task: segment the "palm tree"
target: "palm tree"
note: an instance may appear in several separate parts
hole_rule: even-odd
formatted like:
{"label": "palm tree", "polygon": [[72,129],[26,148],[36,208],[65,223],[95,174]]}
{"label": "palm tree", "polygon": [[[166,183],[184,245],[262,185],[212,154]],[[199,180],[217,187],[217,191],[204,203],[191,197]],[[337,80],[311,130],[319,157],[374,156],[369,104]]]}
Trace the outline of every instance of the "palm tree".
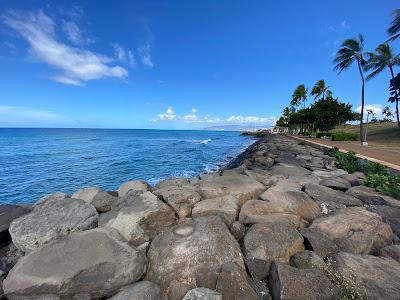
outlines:
{"label": "palm tree", "polygon": [[305,86],[304,84],[300,84],[294,91],[292,95],[291,105],[294,107],[295,107],[299,106],[302,101],[305,109],[305,105],[307,98],[308,90]]}
{"label": "palm tree", "polygon": [[400,9],[395,9],[392,13],[392,14],[394,18],[390,26],[387,31],[389,35],[390,36],[391,36],[390,40],[394,40],[400,37]]}
{"label": "palm tree", "polygon": [[363,50],[363,45],[364,39],[361,34],[356,38],[348,39],[343,42],[341,48],[337,51],[336,56],[334,60],[335,67],[334,68],[339,71],[339,74],[344,70],[348,69],[354,62],[357,63],[358,68],[362,83],[361,102],[360,125],[360,138],[362,143],[365,142],[365,138],[364,133],[363,126],[365,94],[364,91],[365,83],[364,74],[365,62]]}
{"label": "palm tree", "polygon": [[312,97],[313,95],[315,100],[320,97],[322,96],[322,100],[326,99],[325,98],[325,94],[329,94],[326,92],[330,91],[328,85],[327,87],[324,80],[318,80],[318,81],[314,86],[312,89],[311,94]]}
{"label": "palm tree", "polygon": [[[387,43],[382,43],[375,49],[375,53],[367,52],[368,62],[367,60],[366,68],[372,72],[365,78],[368,80],[372,79],[380,73],[386,68],[390,69],[391,78],[394,80],[395,77],[393,69],[394,65],[400,65],[400,54],[395,55],[392,47]],[[400,124],[398,103],[399,101],[397,88],[394,89],[395,95],[397,124],[400,129]]]}

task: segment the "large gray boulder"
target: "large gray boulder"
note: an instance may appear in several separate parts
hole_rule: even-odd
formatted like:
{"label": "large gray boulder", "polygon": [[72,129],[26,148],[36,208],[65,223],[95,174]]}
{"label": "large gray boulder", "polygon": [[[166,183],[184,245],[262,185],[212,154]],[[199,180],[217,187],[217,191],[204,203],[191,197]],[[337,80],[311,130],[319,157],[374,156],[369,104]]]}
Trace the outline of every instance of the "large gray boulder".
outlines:
{"label": "large gray boulder", "polygon": [[316,269],[298,269],[278,262],[274,262],[271,267],[269,279],[269,285],[272,297],[272,300],[339,300],[339,294],[338,290],[324,274],[323,272]]}
{"label": "large gray boulder", "polygon": [[221,294],[213,290],[207,288],[201,287],[200,288],[196,288],[192,289],[186,293],[182,300],[221,300],[223,299]]}
{"label": "large gray boulder", "polygon": [[364,204],[371,205],[385,205],[387,204],[383,196],[375,191],[374,189],[364,186],[354,186],[349,189],[346,193],[347,193],[361,200]]}
{"label": "large gray boulder", "polygon": [[80,199],[63,198],[56,200],[47,200],[36,206],[33,211],[13,221],[10,225],[9,231],[16,247],[24,252],[29,252],[37,249],[56,240],[61,239],[65,237],[72,232],[86,230],[96,227],[98,220],[98,214],[94,206]]}
{"label": "large gray boulder", "polygon": [[345,191],[351,188],[351,184],[345,179],[340,177],[329,177],[322,180],[321,180],[319,184],[323,186],[325,186],[335,190]]}
{"label": "large gray boulder", "polygon": [[324,258],[330,256],[339,252],[339,248],[333,240],[325,233],[317,228],[309,228],[305,228],[299,229],[300,234],[301,233],[305,240],[304,244],[305,244],[306,248],[312,250],[317,253],[320,257]]}
{"label": "large gray boulder", "polygon": [[17,205],[3,204],[5,205],[0,205],[0,242],[3,237],[4,233],[8,230],[10,223],[15,219],[25,214],[29,213],[32,209],[29,207],[24,207]]}
{"label": "large gray boulder", "polygon": [[141,281],[124,287],[115,295],[108,300],[168,300],[166,295],[158,285],[153,283],[149,281]]}
{"label": "large gray boulder", "polygon": [[154,194],[160,197],[166,202],[175,210],[179,217],[179,218],[183,218],[190,217],[192,210],[193,206],[201,200],[201,197],[194,187],[190,185],[186,185],[182,186],[164,186],[161,188],[152,190]]}
{"label": "large gray boulder", "polygon": [[175,214],[171,208],[160,200],[153,194],[147,191],[145,192],[130,190],[121,198],[114,204],[112,210],[101,215],[99,219],[99,227],[114,228],[133,246],[139,246],[146,243],[157,234],[163,230],[171,226],[175,223]]}
{"label": "large gray boulder", "polygon": [[218,272],[224,263],[233,262],[237,264],[241,270],[245,271],[242,254],[239,246],[236,240],[230,233],[227,227],[219,217],[214,216],[210,217],[202,217],[192,220],[188,220],[156,236],[151,244],[147,255],[149,260],[149,268],[145,278],[158,284],[165,290],[173,280],[188,282],[195,282],[196,275],[206,269],[212,272]]}
{"label": "large gray boulder", "polygon": [[49,194],[44,196],[37,201],[34,205],[34,207],[39,206],[47,202],[48,201],[56,201],[70,198],[68,194],[61,192],[54,192],[56,193]]}
{"label": "large gray boulder", "polygon": [[265,209],[271,213],[281,213],[292,214],[298,216],[303,219],[307,221],[311,221],[321,214],[321,209],[319,205],[309,196],[305,193],[301,191],[296,189],[290,181],[281,181],[271,187],[260,196],[261,199],[265,200],[268,205]]}
{"label": "large gray boulder", "polygon": [[3,286],[6,296],[11,300],[16,299],[20,300],[31,299],[48,296],[58,296],[63,299],[70,299],[76,295],[86,294],[93,298],[98,298],[113,295],[123,286],[133,283],[141,278],[146,269],[146,258],[143,254],[118,239],[118,234],[100,229],[95,229],[71,234],[63,240],[43,247],[21,258],[8,275]]}
{"label": "large gray boulder", "polygon": [[304,250],[303,239],[301,235],[291,223],[285,222],[272,222],[264,224],[254,224],[247,232],[243,241],[243,252],[245,256],[246,263],[251,275],[261,280],[265,278],[268,274],[270,266],[273,261],[278,261],[287,263],[292,255],[296,253]]}
{"label": "large gray boulder", "polygon": [[118,189],[118,196],[121,197],[125,196],[130,190],[139,191],[145,192],[150,190],[151,189],[149,184],[145,181],[139,180],[133,180],[123,183]]}
{"label": "large gray boulder", "polygon": [[399,237],[400,237],[400,208],[397,208],[384,205],[372,205],[366,209],[381,216],[382,220],[386,223],[390,225],[394,233]]}
{"label": "large gray boulder", "polygon": [[213,215],[220,216],[229,227],[236,219],[239,211],[239,207],[238,200],[234,196],[228,195],[225,196],[209,199],[204,200],[197,203],[192,211],[192,216],[193,218],[205,216],[211,216]]}
{"label": "large gray boulder", "polygon": [[303,177],[311,174],[311,171],[308,170],[302,167],[294,165],[282,163],[280,163],[271,168],[271,171],[270,169],[272,175],[279,175],[297,177]]}
{"label": "large gray boulder", "polygon": [[160,189],[167,187],[169,188],[172,187],[181,187],[185,186],[189,184],[189,180],[187,178],[183,177],[173,177],[161,181],[156,184],[153,189],[155,190]]}
{"label": "large gray boulder", "polygon": [[395,260],[400,263],[400,245],[396,244],[397,245],[390,245],[383,248],[379,251],[379,256],[391,258]]}
{"label": "large gray boulder", "polygon": [[290,265],[296,268],[303,269],[313,269],[324,270],[326,267],[324,260],[313,251],[305,250],[305,251],[294,254],[290,259]]}
{"label": "large gray boulder", "polygon": [[348,194],[332,189],[328,187],[316,184],[307,184],[304,186],[304,190],[309,196],[322,205],[322,204],[326,206],[329,213],[337,209],[342,208],[348,206],[361,206],[363,205],[362,201]]}
{"label": "large gray boulder", "polygon": [[333,264],[334,270],[341,279],[347,282],[347,285],[351,286],[355,293],[363,295],[367,299],[374,299],[397,300],[400,298],[400,263],[390,258],[378,257],[370,255],[359,255],[342,252],[333,257]]}
{"label": "large gray boulder", "polygon": [[111,210],[111,206],[114,201],[116,201],[117,197],[112,196],[112,195],[105,191],[97,187],[89,187],[80,190],[76,192],[71,196],[73,197],[71,198],[84,200],[86,202],[91,204],[96,208],[98,212],[106,212],[110,210]]}
{"label": "large gray boulder", "polygon": [[383,222],[381,217],[374,213],[368,211],[362,207],[348,207],[336,211],[335,215],[330,215],[316,219],[311,225],[310,228],[316,228],[328,235],[338,246],[343,251],[360,254],[370,254],[375,253],[381,248],[391,243],[393,238],[393,234],[389,225]]}

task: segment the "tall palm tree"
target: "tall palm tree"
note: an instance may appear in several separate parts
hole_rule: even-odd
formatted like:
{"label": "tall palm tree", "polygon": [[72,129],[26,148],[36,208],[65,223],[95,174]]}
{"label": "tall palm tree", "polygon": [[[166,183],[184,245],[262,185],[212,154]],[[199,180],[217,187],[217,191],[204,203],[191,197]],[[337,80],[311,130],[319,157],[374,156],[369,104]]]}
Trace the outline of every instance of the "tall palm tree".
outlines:
{"label": "tall palm tree", "polygon": [[327,87],[324,80],[318,80],[318,81],[314,86],[312,89],[311,94],[312,97],[313,95],[315,100],[320,97],[322,96],[322,100],[326,99],[325,98],[325,93],[326,95],[329,90],[329,89],[328,85]]}
{"label": "tall palm tree", "polygon": [[291,105],[294,107],[295,107],[299,106],[303,101],[303,105],[305,109],[305,105],[307,98],[308,90],[305,86],[304,84],[300,84],[294,91],[292,95]]}
{"label": "tall palm tree", "polygon": [[[368,60],[366,65],[366,69],[371,70],[371,73],[365,79],[370,80],[376,76],[380,73],[386,68],[390,69],[391,78],[394,80],[395,77],[393,69],[394,65],[400,65],[400,54],[395,55],[392,47],[387,43],[383,43],[378,46],[375,50],[375,52],[368,52],[366,53]],[[398,127],[400,128],[400,124],[398,102],[399,102],[397,89],[394,89],[396,100],[395,99],[396,107],[396,114]]]}
{"label": "tall palm tree", "polygon": [[337,52],[334,61],[335,66],[335,70],[339,71],[339,75],[343,70],[347,70],[355,62],[357,65],[362,83],[361,100],[360,126],[360,136],[361,142],[365,142],[364,130],[363,125],[364,112],[365,96],[365,84],[364,71],[366,60],[365,62],[363,49],[364,39],[361,34],[356,38],[348,39],[343,42],[340,49]]}
{"label": "tall palm tree", "polygon": [[394,40],[400,37],[400,9],[395,9],[392,13],[393,17],[394,17],[392,22],[390,26],[387,31],[390,37],[391,37],[390,40]]}

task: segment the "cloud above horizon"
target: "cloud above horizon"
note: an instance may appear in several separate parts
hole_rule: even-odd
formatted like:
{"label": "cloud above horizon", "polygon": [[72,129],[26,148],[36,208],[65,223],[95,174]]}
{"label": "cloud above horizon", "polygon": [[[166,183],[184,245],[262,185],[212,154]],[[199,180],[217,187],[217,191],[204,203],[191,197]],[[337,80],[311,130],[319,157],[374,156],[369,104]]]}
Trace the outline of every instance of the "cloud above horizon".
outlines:
{"label": "cloud above horizon", "polygon": [[[64,84],[82,86],[88,81],[110,77],[123,78],[128,77],[128,72],[124,67],[113,64],[114,59],[98,53],[82,48],[85,45],[89,44],[91,40],[84,36],[84,32],[79,29],[75,23],[71,21],[63,23],[62,28],[66,35],[68,40],[76,46],[73,46],[60,42],[56,35],[56,23],[42,11],[25,13],[13,11],[9,11],[1,16],[2,22],[20,34],[30,44],[30,52],[39,60],[62,72],[52,77],[53,80]],[[132,55],[128,53],[128,56]]]}
{"label": "cloud above horizon", "polygon": [[[384,118],[383,114],[384,106],[381,104],[369,104],[364,106],[364,120],[368,119],[367,118],[367,111],[370,110],[373,112],[373,116],[377,118],[377,119],[381,119]],[[356,108],[356,112],[360,113],[361,111],[361,106],[359,106]],[[372,118],[370,115],[369,120],[373,119]]]}
{"label": "cloud above horizon", "polygon": [[154,122],[173,121],[178,121],[186,123],[198,123],[219,124],[242,125],[246,124],[251,125],[257,125],[274,126],[277,119],[273,116],[265,117],[253,116],[233,115],[226,118],[220,117],[214,117],[208,114],[201,116],[197,115],[197,109],[193,108],[190,113],[182,116],[177,115],[174,111],[171,105],[165,112],[157,115],[158,116],[150,121]]}
{"label": "cloud above horizon", "polygon": [[8,124],[6,123],[15,124],[45,123],[52,123],[57,122],[63,119],[63,117],[51,111],[47,110],[43,110],[22,106],[0,105],[0,119],[2,124]]}

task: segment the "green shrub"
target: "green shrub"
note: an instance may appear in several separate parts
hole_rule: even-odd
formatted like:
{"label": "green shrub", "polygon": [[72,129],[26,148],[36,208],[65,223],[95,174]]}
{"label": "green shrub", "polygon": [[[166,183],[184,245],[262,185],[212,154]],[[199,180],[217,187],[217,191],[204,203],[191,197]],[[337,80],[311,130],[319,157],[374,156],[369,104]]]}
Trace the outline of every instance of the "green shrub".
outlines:
{"label": "green shrub", "polygon": [[356,157],[354,152],[350,151],[346,153],[343,153],[339,152],[336,158],[338,159],[337,164],[336,162],[337,167],[343,169],[349,173],[353,173],[358,170],[359,170],[358,158]]}
{"label": "green shrub", "polygon": [[372,174],[372,173],[368,175],[364,183],[367,186],[373,188],[377,191],[395,198],[400,199],[400,175],[390,176],[392,175],[385,174],[387,175],[379,174]]}
{"label": "green shrub", "polygon": [[331,137],[332,135],[331,133],[327,132],[326,133],[322,132],[318,132],[317,134],[316,132],[316,138],[321,138],[323,136]]}
{"label": "green shrub", "polygon": [[357,141],[358,139],[358,134],[354,133],[338,132],[333,132],[331,136],[333,141]]}
{"label": "green shrub", "polygon": [[373,162],[366,160],[364,160],[361,165],[359,169],[361,171],[366,175],[372,174],[377,175],[387,175],[389,174],[389,170],[388,167],[378,163]]}

